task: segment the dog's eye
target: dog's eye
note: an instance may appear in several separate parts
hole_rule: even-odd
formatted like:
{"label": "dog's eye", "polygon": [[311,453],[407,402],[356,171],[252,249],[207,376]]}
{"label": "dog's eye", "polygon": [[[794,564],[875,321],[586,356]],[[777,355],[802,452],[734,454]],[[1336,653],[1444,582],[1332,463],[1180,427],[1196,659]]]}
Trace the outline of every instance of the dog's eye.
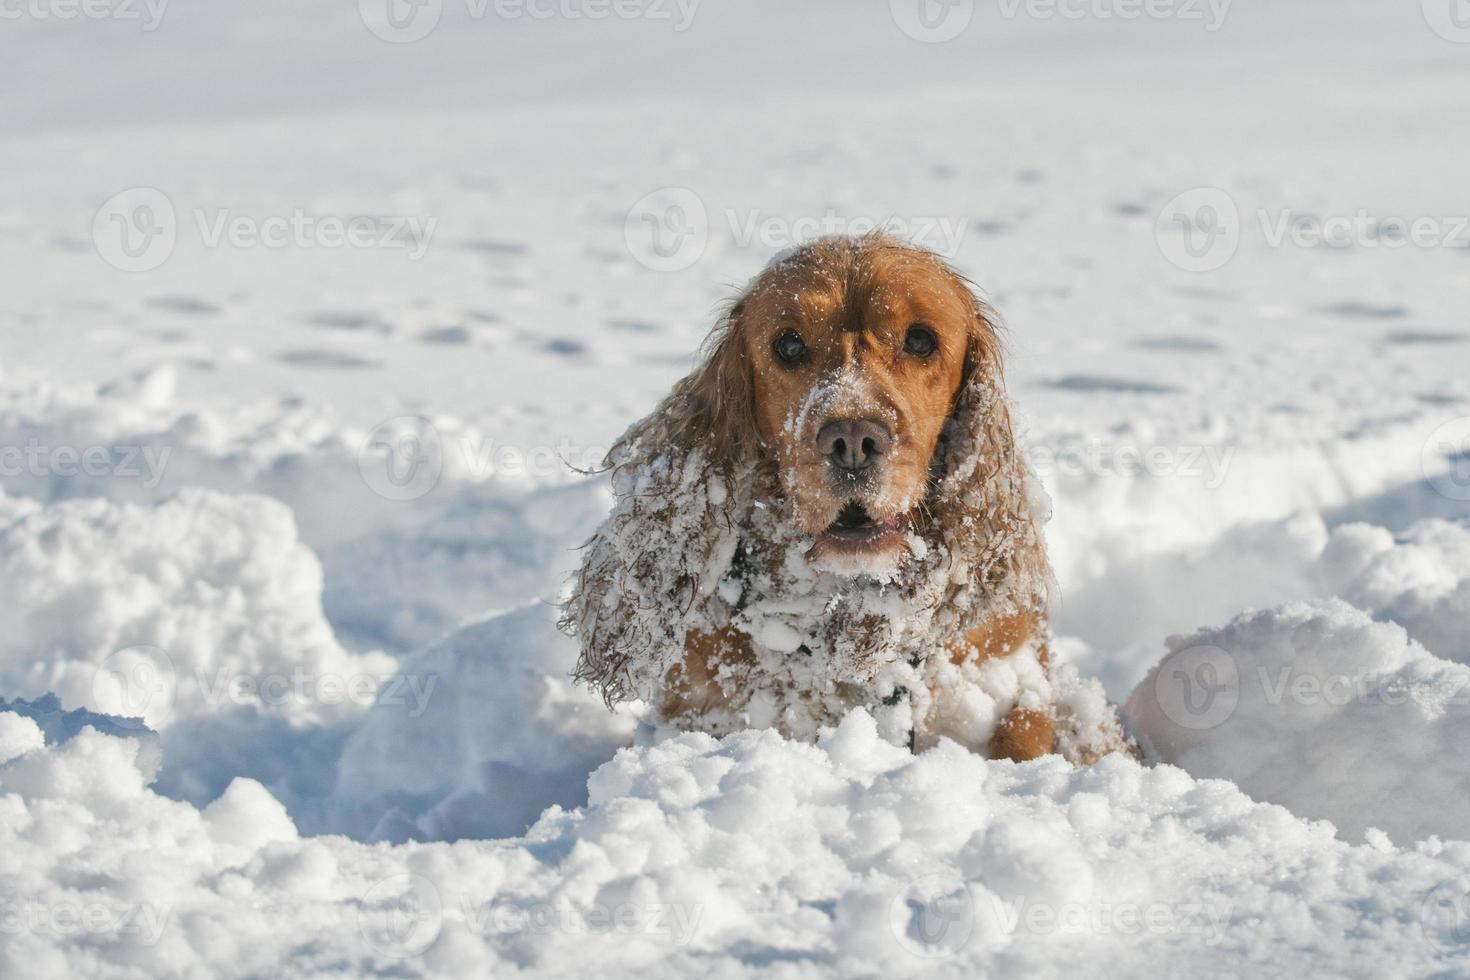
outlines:
{"label": "dog's eye", "polygon": [[921,325],[912,325],[907,332],[904,343],[905,352],[916,357],[925,358],[932,356],[939,348],[937,337],[932,330]]}
{"label": "dog's eye", "polygon": [[773,353],[777,360],[784,364],[793,365],[801,362],[806,358],[808,350],[800,335],[795,330],[787,330],[779,335],[772,344]]}

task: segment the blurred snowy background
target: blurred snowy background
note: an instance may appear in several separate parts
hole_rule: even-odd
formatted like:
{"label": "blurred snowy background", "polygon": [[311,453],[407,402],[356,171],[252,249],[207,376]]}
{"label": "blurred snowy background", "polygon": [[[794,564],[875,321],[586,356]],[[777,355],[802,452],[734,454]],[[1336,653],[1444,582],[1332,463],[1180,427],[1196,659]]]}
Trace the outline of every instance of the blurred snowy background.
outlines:
{"label": "blurred snowy background", "polygon": [[[1470,138],[1470,6],[1462,0],[571,0],[0,0],[0,602],[0,975],[625,974],[1059,974],[1470,973],[1470,594],[1470,205],[1462,176]],[[602,481],[579,474],[689,366],[720,302],[792,241],[877,225],[946,253],[1004,313],[1024,438],[1053,497],[1058,647],[1080,672],[1100,677],[1171,766],[988,763],[945,748],[914,759],[880,745],[860,714],[813,749],[761,734],[632,745],[636,723],[569,685],[573,649],[553,631],[551,604],[609,501]]]}

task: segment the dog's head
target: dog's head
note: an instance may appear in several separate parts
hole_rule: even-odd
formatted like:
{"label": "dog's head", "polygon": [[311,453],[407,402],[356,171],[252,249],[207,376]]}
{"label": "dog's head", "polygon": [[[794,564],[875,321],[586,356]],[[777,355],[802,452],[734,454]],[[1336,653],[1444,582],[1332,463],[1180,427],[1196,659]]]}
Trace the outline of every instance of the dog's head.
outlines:
{"label": "dog's head", "polygon": [[[830,592],[841,609],[817,602],[825,623],[862,651],[846,660],[878,662],[902,642],[926,651],[999,609],[1042,602],[1046,574],[1037,495],[1015,447],[1003,387],[995,320],[958,274],[929,252],[879,237],[820,239],[774,261],[737,298],[710,336],[706,357],[650,415],[630,428],[610,454],[615,510],[590,542],[564,612],[563,627],[582,641],[577,676],[600,687],[609,701],[652,696],[679,658],[690,631],[717,631],[775,599],[775,615],[786,616],[783,591]],[[903,612],[888,630],[875,627],[872,597],[884,610]],[[833,575],[866,584],[849,590],[823,580]]]}
{"label": "dog's head", "polygon": [[908,534],[920,517],[936,475],[936,454],[967,380],[978,370],[999,385],[996,331],[990,314],[960,276],[932,253],[879,236],[819,239],[773,262],[734,304],[716,334],[708,361],[686,382],[687,394],[698,404],[708,453],[717,459],[766,454],[777,464],[781,489],[789,499],[799,530],[815,538],[808,556],[815,566],[835,571],[860,572],[892,564],[906,553]]}

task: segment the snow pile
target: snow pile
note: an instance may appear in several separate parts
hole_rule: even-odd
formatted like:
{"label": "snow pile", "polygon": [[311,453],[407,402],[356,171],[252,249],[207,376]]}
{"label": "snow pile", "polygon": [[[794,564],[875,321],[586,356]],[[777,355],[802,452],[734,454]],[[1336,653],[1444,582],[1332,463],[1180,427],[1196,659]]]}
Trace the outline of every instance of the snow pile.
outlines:
{"label": "snow pile", "polygon": [[620,754],[593,776],[585,810],[550,810],[524,839],[388,847],[357,844],[340,837],[301,838],[279,804],[257,783],[241,779],[204,810],[151,793],[133,763],[136,744],[86,731],[63,746],[43,749],[33,722],[0,714],[0,846],[5,913],[0,972],[9,975],[307,975],[312,973],[564,976],[591,970],[606,976],[754,975],[791,962],[806,976],[882,975],[1134,975],[1153,971],[1161,961],[1185,973],[1250,973],[1265,956],[1280,971],[1429,973],[1453,963],[1465,922],[1457,913],[1470,867],[1470,845],[1352,846],[1274,806],[1255,804],[1225,782],[1197,782],[1175,768],[1146,769],[1120,756],[1081,770],[1053,758],[1022,766],[985,761],[949,742],[919,757],[883,743],[871,718],[858,711],[816,745],[787,742],[774,733],[743,733],[722,741],[691,733]]}
{"label": "snow pile", "polygon": [[1364,524],[1346,525],[1335,530],[1321,557],[1327,589],[1360,608],[1401,625],[1411,637],[1441,657],[1470,665],[1470,526],[1438,519],[1417,522],[1396,538],[1382,528]]}
{"label": "snow pile", "polygon": [[322,602],[341,640],[351,646],[405,652],[434,640],[467,618],[537,598],[554,599],[558,584],[576,562],[569,554],[605,516],[608,498],[604,480],[589,481],[560,464],[530,474],[502,464],[495,442],[473,426],[444,415],[390,419],[370,431],[343,424],[333,413],[309,402],[290,400],[209,410],[179,405],[174,398],[174,371],[164,366],[105,387],[0,384],[0,445],[8,449],[0,469],[0,486],[13,497],[42,502],[88,497],[155,505],[190,487],[273,497],[290,507],[303,541],[316,552],[327,572]]}
{"label": "snow pile", "polygon": [[1292,603],[1264,612],[1244,614],[1224,627],[1169,639],[1169,654],[1135,690],[1126,708],[1158,756],[1200,777],[1228,778],[1253,798],[1280,803],[1303,817],[1329,819],[1354,839],[1375,827],[1400,840],[1417,840],[1433,834],[1463,838],[1470,823],[1470,667],[1438,659],[1410,640],[1402,626],[1377,622],[1340,600]]}
{"label": "snow pile", "polygon": [[1157,659],[1157,638],[1231,618],[1243,609],[1267,607],[1289,601],[1339,597],[1379,619],[1396,622],[1437,657],[1470,663],[1470,526],[1441,519],[1415,521],[1396,534],[1372,523],[1344,523],[1331,528],[1318,512],[1304,511],[1282,520],[1234,527],[1208,546],[1109,563],[1102,555],[1096,556],[1106,572],[1091,583],[1062,588],[1057,607],[1058,631],[1087,634],[1094,650],[1072,648],[1072,658],[1083,672],[1101,675],[1111,693],[1121,698]]}
{"label": "snow pile", "polygon": [[26,613],[13,618],[0,643],[0,686],[12,695],[35,696],[54,691],[65,705],[142,718],[160,731],[181,719],[242,707],[281,717],[292,725],[320,724],[349,715],[371,703],[379,682],[396,664],[383,654],[353,654],[340,647],[321,611],[322,570],[316,559],[297,539],[293,515],[284,505],[266,498],[187,490],[157,508],[88,499],[32,508],[0,529],[0,604]]}
{"label": "snow pile", "polygon": [[630,714],[609,712],[603,702],[569,678],[577,656],[576,645],[555,631],[553,608],[539,604],[467,626],[406,660],[345,744],[333,796],[335,830],[370,839],[442,839],[506,837],[522,833],[549,805],[576,806],[586,801],[586,776],[632,740],[634,721]]}

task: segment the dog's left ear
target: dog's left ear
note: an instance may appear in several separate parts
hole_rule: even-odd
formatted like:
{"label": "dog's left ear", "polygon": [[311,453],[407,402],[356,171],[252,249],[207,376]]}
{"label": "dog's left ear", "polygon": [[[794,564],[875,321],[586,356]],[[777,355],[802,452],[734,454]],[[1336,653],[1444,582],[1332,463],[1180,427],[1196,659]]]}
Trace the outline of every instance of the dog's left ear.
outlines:
{"label": "dog's left ear", "polygon": [[745,300],[741,298],[734,302],[716,324],[705,344],[705,354],[702,363],[677,384],[656,415],[661,415],[668,427],[667,437],[687,449],[700,451],[709,463],[720,468],[734,468],[751,457],[759,446],[754,411],[754,376],[747,349],[744,324]]}
{"label": "dog's left ear", "polygon": [[714,631],[720,624],[709,621],[711,598],[734,557],[743,510],[749,505],[747,469],[757,442],[752,405],[753,381],[741,325],[742,304],[736,302],[712,332],[701,365],[679,382],[654,412],[628,430],[608,455],[614,510],[585,547],[582,564],[563,607],[562,628],[580,641],[581,652],[574,676],[600,690],[609,704],[633,698],[651,699],[674,664],[682,660],[686,637],[691,630]]}

